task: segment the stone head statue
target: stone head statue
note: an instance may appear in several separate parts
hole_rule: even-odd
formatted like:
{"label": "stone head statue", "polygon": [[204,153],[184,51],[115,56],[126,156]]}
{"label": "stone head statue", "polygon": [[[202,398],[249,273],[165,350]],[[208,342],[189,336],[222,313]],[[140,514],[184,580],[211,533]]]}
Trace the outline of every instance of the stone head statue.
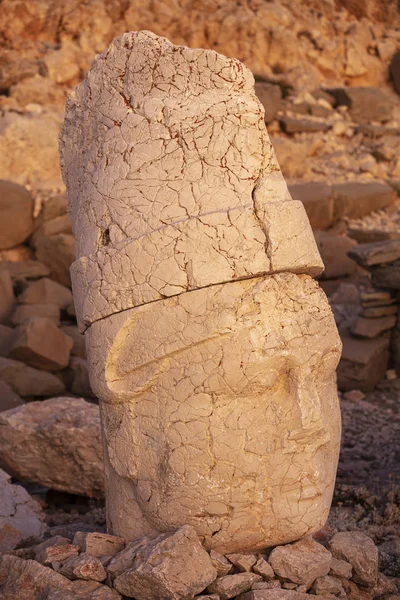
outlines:
{"label": "stone head statue", "polygon": [[132,32],[117,38],[97,60],[68,103],[61,141],[62,168],[70,202],[70,214],[77,243],[77,258],[71,269],[78,322],[86,337],[92,387],[101,401],[107,481],[108,526],[111,532],[132,539],[172,530],[186,523],[194,526],[206,547],[226,552],[254,550],[295,540],[320,528],[328,516],[335,478],[340,438],[340,419],[335,376],[341,345],[327,299],[311,277],[324,269],[302,204],[291,199],[270,144],[251,72],[236,59],[227,58],[213,51],[177,46],[149,32]]}

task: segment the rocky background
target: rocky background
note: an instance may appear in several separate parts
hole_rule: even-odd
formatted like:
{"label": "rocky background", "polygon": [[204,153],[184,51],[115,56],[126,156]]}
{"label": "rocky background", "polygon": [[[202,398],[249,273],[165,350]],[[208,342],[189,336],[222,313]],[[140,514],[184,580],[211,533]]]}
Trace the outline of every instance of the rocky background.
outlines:
{"label": "rocky background", "polygon": [[[123,597],[184,599],[200,594],[213,600],[238,597],[244,600],[307,600],[306,594],[362,600],[399,598],[400,560],[400,261],[400,7],[396,0],[237,0],[0,0],[0,468],[0,598],[16,600],[117,599]],[[328,526],[301,549],[295,544],[259,555],[221,557],[201,550],[194,532],[186,529],[156,541],[143,540],[140,547],[105,534],[104,488],[99,409],[88,379],[84,340],[77,330],[68,269],[74,258],[74,243],[58,161],[58,139],[66,96],[84,76],[97,52],[102,52],[114,36],[133,29],[148,29],[179,44],[210,48],[240,59],[255,72],[257,93],[265,108],[265,121],[293,197],[304,201],[326,268],[320,282],[330,300],[344,344],[338,375],[344,430],[336,493]],[[147,588],[138,584],[138,573],[146,573]],[[164,573],[155,572],[153,561],[162,561]],[[173,573],[188,570],[182,581],[175,581]]]}

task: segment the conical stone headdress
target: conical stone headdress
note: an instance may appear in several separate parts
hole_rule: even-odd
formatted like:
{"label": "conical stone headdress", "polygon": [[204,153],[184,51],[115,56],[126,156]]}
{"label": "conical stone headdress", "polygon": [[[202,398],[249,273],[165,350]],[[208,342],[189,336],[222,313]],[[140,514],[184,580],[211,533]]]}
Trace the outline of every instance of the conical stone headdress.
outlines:
{"label": "conical stone headdress", "polygon": [[76,238],[77,256],[71,270],[78,321],[81,331],[97,320],[121,311],[191,290],[231,281],[285,271],[315,275],[322,271],[323,267],[303,205],[291,198],[271,146],[263,118],[264,111],[254,92],[254,79],[250,71],[236,59],[228,58],[213,51],[176,46],[164,38],[144,31],[127,33],[116,39],[104,53],[96,57],[92,69],[68,102],[60,144],[63,175],[68,191],[72,224]]}

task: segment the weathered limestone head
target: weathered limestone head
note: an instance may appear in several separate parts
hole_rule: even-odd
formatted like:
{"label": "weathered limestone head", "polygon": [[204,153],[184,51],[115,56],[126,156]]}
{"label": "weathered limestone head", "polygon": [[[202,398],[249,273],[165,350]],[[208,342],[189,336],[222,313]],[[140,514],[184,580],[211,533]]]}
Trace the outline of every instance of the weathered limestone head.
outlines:
{"label": "weathered limestone head", "polygon": [[340,353],[340,342],[327,300],[311,277],[321,272],[323,267],[303,205],[291,199],[268,138],[261,105],[255,95],[253,74],[239,62],[211,51],[177,46],[149,32],[133,32],[117,38],[97,60],[68,103],[61,143],[62,168],[69,195],[71,219],[77,242],[77,259],[71,269],[78,322],[86,336],[92,386],[101,400],[106,460],[109,529],[132,539],[167,531],[188,522],[195,527],[207,547],[226,552],[251,550],[292,541],[319,529],[327,518],[333,490],[340,438],[340,423],[335,372]]}

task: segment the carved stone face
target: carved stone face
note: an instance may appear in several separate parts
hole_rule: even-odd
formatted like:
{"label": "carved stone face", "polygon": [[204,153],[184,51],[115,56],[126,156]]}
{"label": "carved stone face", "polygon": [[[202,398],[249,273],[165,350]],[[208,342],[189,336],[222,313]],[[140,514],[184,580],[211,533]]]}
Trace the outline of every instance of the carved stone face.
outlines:
{"label": "carved stone face", "polygon": [[118,314],[93,324],[86,333],[94,389],[103,400],[102,413],[111,477],[119,493],[111,485],[108,497],[109,513],[114,532],[136,538],[146,533],[173,529],[185,523],[191,523],[203,538],[206,546],[225,552],[252,550],[295,540],[320,528],[326,520],[333,491],[340,439],[340,415],[336,390],[335,371],[340,354],[340,341],[326,298],[313,280],[306,276],[282,274],[206,288]]}
{"label": "carved stone face", "polygon": [[254,93],[254,77],[243,64],[209,50],[195,50],[175,45],[148,32],[132,32],[117,38],[97,60],[69,103],[61,139],[62,168],[69,195],[70,213],[77,244],[77,259],[70,270],[78,321],[86,336],[91,384],[101,401],[107,480],[109,530],[131,539],[170,530],[186,523],[194,526],[207,547],[226,552],[253,550],[298,539],[322,526],[328,514],[336,472],[340,435],[340,418],[334,376],[341,346],[327,299],[310,276],[321,273],[323,267],[302,202],[292,200],[270,145],[260,104]]}

